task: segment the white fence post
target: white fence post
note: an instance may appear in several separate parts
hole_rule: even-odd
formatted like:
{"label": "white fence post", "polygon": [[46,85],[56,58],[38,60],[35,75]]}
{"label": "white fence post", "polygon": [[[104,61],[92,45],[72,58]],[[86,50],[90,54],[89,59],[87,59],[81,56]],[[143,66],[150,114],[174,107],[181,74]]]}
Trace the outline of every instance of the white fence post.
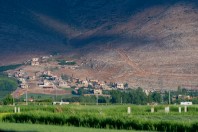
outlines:
{"label": "white fence post", "polygon": [[18,107],[18,113],[20,113],[20,107]]}
{"label": "white fence post", "polygon": [[169,113],[170,109],[169,106],[167,107],[165,107],[165,113]]}
{"label": "white fence post", "polygon": [[154,107],[151,108],[151,113],[154,113]]}
{"label": "white fence post", "polygon": [[17,107],[14,107],[14,113],[17,113]]}
{"label": "white fence post", "polygon": [[187,106],[184,107],[184,112],[187,112]]}
{"label": "white fence post", "polygon": [[181,107],[179,107],[179,113],[181,113]]}
{"label": "white fence post", "polygon": [[131,112],[131,107],[128,107],[127,113],[130,114]]}

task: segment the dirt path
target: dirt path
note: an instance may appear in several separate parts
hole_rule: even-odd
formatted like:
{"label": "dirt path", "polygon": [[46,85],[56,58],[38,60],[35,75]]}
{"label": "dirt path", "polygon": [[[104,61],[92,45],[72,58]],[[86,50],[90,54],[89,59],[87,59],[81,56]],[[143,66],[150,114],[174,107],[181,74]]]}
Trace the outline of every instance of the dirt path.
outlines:
{"label": "dirt path", "polygon": [[[117,52],[120,56],[122,60],[123,60],[130,66],[131,66],[134,71],[133,75],[134,73],[139,75],[140,76],[145,76],[149,74],[149,73],[144,70],[140,68],[141,67],[137,65],[139,64],[137,64],[132,60],[131,60],[127,54],[123,49],[119,49],[118,51],[117,49]],[[127,74],[129,74],[128,72]]]}

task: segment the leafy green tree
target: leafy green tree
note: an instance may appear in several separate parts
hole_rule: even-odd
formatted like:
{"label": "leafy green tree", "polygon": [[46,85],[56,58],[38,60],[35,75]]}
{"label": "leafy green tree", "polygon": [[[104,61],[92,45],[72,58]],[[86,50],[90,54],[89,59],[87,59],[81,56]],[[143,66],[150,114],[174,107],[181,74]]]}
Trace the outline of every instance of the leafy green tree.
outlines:
{"label": "leafy green tree", "polygon": [[132,104],[146,104],[147,102],[147,97],[145,93],[144,93],[142,88],[138,87],[140,88],[138,88],[134,90],[130,90],[129,93],[129,99]]}
{"label": "leafy green tree", "polygon": [[9,105],[13,104],[13,98],[10,94],[6,96],[3,100],[3,104],[5,105]]}
{"label": "leafy green tree", "polygon": [[83,88],[79,88],[78,91],[78,95],[83,95],[84,93],[84,89]]}
{"label": "leafy green tree", "polygon": [[80,98],[80,102],[83,103],[96,103],[96,101],[97,101],[95,96],[81,96]]}
{"label": "leafy green tree", "polygon": [[147,97],[145,92],[143,92],[143,89],[139,87],[139,88],[136,89],[136,93],[137,99],[136,104],[146,104],[147,102]]}
{"label": "leafy green tree", "polygon": [[198,104],[198,98],[193,98],[192,101],[193,104]]}
{"label": "leafy green tree", "polygon": [[73,97],[69,98],[63,98],[62,100],[66,102],[80,102],[80,97]]}
{"label": "leafy green tree", "polygon": [[147,102],[150,103],[152,103],[153,102],[152,93],[149,93]]}
{"label": "leafy green tree", "polygon": [[[169,92],[167,91],[165,91],[165,96],[164,94],[163,101],[168,104],[169,104]],[[172,103],[172,95],[173,95],[171,91],[170,93],[170,103]]]}
{"label": "leafy green tree", "polygon": [[151,95],[153,101],[159,103],[161,103],[162,99],[161,101],[161,94],[157,92],[153,92]]}
{"label": "leafy green tree", "polygon": [[105,97],[99,96],[98,99],[98,103],[107,103],[107,99]]}
{"label": "leafy green tree", "polygon": [[145,93],[144,93],[142,88],[138,88],[134,90],[135,89],[132,89],[123,91],[115,90],[111,91],[110,94],[112,97],[110,101],[112,102],[110,103],[122,103],[120,102],[125,103],[140,104],[146,104],[147,102],[147,97]]}
{"label": "leafy green tree", "polygon": [[128,83],[125,83],[124,86],[125,89],[128,88]]}
{"label": "leafy green tree", "polygon": [[89,89],[84,89],[84,87],[82,87],[78,89],[78,95],[91,94],[93,90]]}
{"label": "leafy green tree", "polygon": [[111,96],[112,96],[111,101],[111,103],[120,103],[121,101],[121,92],[117,90],[114,90],[110,92]]}

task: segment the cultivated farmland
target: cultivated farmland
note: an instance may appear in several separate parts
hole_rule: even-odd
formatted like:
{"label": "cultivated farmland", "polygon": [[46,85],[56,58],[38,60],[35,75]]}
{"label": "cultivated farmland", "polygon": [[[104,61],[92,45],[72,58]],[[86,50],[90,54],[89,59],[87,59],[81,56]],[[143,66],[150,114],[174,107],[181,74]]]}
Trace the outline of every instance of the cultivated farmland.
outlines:
{"label": "cultivated farmland", "polygon": [[[0,117],[2,117],[2,121],[5,122],[20,123],[41,124],[71,126],[81,127],[98,128],[113,129],[140,130],[163,131],[198,131],[198,106],[189,106],[186,113],[184,111],[184,107],[182,107],[182,111],[180,114],[178,111],[179,106],[170,106],[170,112],[165,114],[164,109],[166,106],[154,106],[155,112],[151,114],[151,106],[146,106],[124,105],[97,105],[99,106],[91,105],[76,105],[58,106],[60,105],[52,106],[35,106],[20,106],[20,113],[13,113],[14,107],[12,106],[0,107],[0,112],[4,114]],[[129,106],[131,109],[131,113],[126,113]]]}

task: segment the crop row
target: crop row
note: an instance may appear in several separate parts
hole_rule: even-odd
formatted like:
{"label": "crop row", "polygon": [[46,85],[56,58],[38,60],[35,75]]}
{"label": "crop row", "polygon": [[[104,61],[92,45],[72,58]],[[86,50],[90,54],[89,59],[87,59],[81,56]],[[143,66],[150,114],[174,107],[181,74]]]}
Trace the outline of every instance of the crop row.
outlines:
{"label": "crop row", "polygon": [[198,122],[188,123],[189,122],[173,121],[156,121],[152,120],[152,121],[134,118],[130,118],[126,116],[121,115],[119,116],[104,116],[102,115],[100,116],[92,114],[84,114],[68,115],[61,113],[38,112],[37,112],[29,112],[31,113],[11,114],[5,115],[2,120],[6,122],[27,123],[40,124],[64,125],[82,127],[102,128],[115,129],[124,129],[130,130],[132,129],[137,130],[141,130],[162,131],[181,131],[179,132],[186,131],[184,132],[193,131],[197,131],[198,129]]}
{"label": "crop row", "polygon": [[[69,111],[67,110],[85,112],[92,111],[90,112],[96,111],[94,112],[101,110],[107,113],[117,112],[122,113],[127,111],[127,107],[130,106],[133,114],[148,113],[152,112],[151,111],[151,107],[153,106],[146,106],[128,105],[109,105],[97,106],[93,106],[85,105],[87,106],[79,105],[80,106],[73,105],[61,106],[43,105],[30,105],[26,106],[0,106],[0,113],[14,112],[14,107],[20,107],[22,112],[38,111],[38,110],[42,111],[55,112],[58,110],[56,109],[61,109],[63,111]],[[198,106],[188,106],[188,112],[186,113],[197,113],[198,111]],[[165,106],[161,105],[154,107],[154,111],[158,113],[159,112],[164,112],[164,110]],[[178,113],[178,110],[179,106],[170,106],[170,112]],[[182,112],[184,112],[184,106],[180,107],[182,108]]]}

